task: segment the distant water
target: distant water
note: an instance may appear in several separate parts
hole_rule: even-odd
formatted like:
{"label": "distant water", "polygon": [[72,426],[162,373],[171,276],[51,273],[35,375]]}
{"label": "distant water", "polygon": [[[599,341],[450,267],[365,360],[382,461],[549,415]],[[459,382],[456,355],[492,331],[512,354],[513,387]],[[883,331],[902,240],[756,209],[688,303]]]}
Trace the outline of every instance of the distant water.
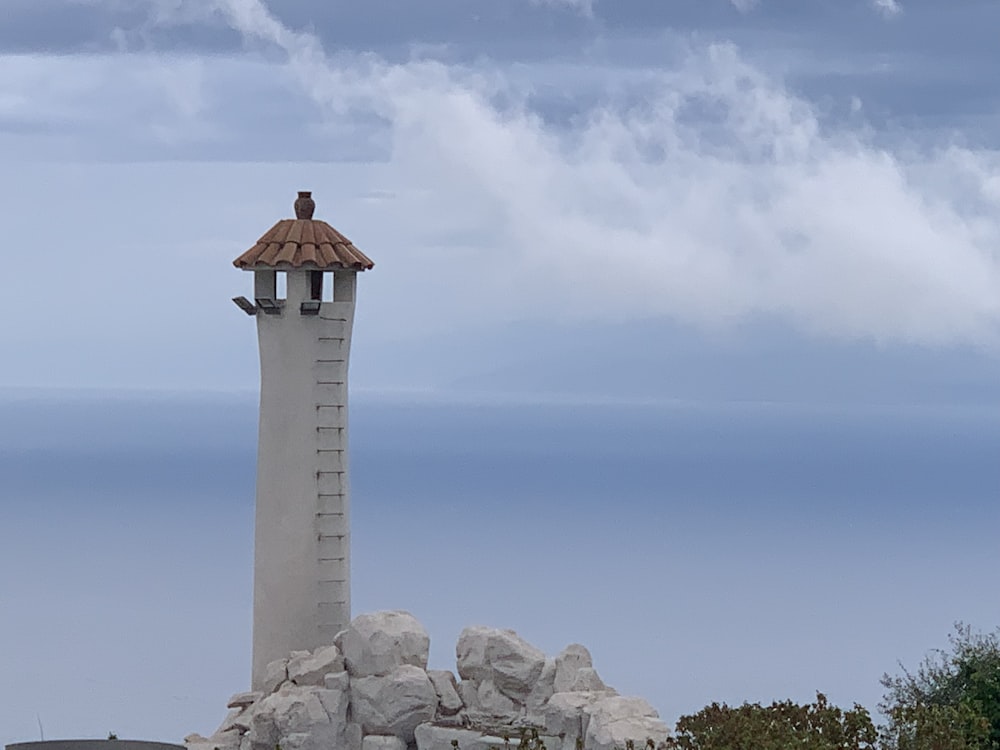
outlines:
{"label": "distant water", "polygon": [[[576,504],[603,503],[612,492],[620,503],[656,501],[681,511],[690,505],[816,507],[832,501],[872,512],[946,502],[972,508],[993,503],[1000,488],[1000,412],[973,408],[821,407],[761,404],[669,405],[665,406],[409,403],[368,398],[351,405],[352,477],[355,495],[374,503],[407,503],[415,497],[466,501],[472,494],[515,504],[545,502],[557,511],[568,494]],[[0,481],[7,499],[28,494],[105,494],[141,489],[151,495],[213,494],[219,503],[244,506],[252,499],[256,445],[256,401],[248,396],[18,397],[0,394]]]}
{"label": "distant water", "polygon": [[[600,674],[621,690],[646,696],[670,719],[714,700],[809,698],[819,688],[844,705],[859,701],[873,708],[880,693],[878,677],[944,643],[950,624],[959,618],[988,629],[1000,623],[1000,603],[995,596],[1000,524],[1000,416],[993,410],[714,404],[664,406],[410,403],[360,396],[351,406],[354,609],[407,608],[419,615],[432,634],[432,666],[453,667],[453,643],[462,625],[478,622],[513,627],[551,654],[573,640],[592,647]],[[0,402],[0,642],[18,645],[4,656],[10,689],[0,689],[0,726],[12,728],[4,741],[34,738],[36,710],[47,718],[50,737],[61,732],[51,704],[62,705],[63,734],[119,732],[175,741],[190,731],[210,731],[226,696],[244,687],[248,665],[256,404],[251,396],[115,396],[6,394]],[[53,686],[52,674],[90,674],[82,688],[74,679]],[[112,668],[94,673],[94,660]]]}

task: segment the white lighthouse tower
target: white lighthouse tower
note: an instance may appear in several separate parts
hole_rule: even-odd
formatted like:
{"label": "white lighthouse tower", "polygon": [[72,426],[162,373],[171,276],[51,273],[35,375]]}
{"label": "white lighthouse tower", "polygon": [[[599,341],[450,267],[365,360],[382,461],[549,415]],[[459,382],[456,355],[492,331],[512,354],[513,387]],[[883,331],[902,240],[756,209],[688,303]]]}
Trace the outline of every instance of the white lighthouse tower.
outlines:
{"label": "white lighthouse tower", "polygon": [[258,690],[264,681],[266,664],[297,650],[312,650],[331,641],[350,622],[350,546],[348,456],[348,365],[354,315],[357,272],[371,269],[374,263],[328,223],[313,219],[314,203],[309,192],[300,192],[295,204],[296,218],[278,221],[252,248],[233,261],[235,266],[254,274],[254,303],[241,296],[233,300],[257,321],[261,372],[255,535],[252,686]]}

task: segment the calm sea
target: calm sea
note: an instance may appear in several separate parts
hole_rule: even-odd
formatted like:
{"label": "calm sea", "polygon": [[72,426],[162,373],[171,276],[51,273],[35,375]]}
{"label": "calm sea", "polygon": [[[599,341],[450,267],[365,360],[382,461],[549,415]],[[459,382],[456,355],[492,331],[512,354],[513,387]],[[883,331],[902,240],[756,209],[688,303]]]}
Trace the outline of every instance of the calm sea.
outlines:
{"label": "calm sea", "polygon": [[[354,610],[401,608],[415,612],[432,633],[432,666],[453,667],[453,644],[463,624],[482,623],[514,628],[551,654],[574,640],[589,645],[602,676],[624,692],[646,696],[670,720],[715,700],[810,699],[818,688],[841,704],[878,702],[879,676],[945,642],[952,622],[961,619],[988,630],[1000,622],[996,585],[1000,551],[1000,414],[988,409],[751,404],[639,405],[410,403],[361,395],[352,403],[353,565]],[[256,406],[253,396],[7,394],[0,401],[0,629],[7,688],[0,687],[0,740],[34,739],[40,713],[50,736],[125,734],[172,740],[214,728],[227,696],[246,686],[249,647]]]}

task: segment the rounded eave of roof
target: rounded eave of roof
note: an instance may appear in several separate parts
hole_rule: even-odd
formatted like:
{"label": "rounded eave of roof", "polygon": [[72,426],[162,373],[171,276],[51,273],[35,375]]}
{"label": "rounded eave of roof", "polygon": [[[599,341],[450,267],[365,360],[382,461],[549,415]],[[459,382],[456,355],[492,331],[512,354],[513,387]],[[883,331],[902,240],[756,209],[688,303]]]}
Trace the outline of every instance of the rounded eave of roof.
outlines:
{"label": "rounded eave of roof", "polygon": [[235,267],[244,269],[285,267],[298,268],[305,266],[312,268],[340,268],[366,272],[375,265],[369,257],[352,245],[350,240],[324,221],[313,219],[282,219],[263,235],[255,245],[232,262]]}
{"label": "rounded eave of roof", "polygon": [[235,267],[244,269],[292,267],[290,268],[344,269],[362,271],[372,269],[374,262],[358,249],[343,235],[324,221],[314,220],[312,216],[315,205],[309,192],[300,192],[295,205],[297,219],[285,219],[278,222],[258,240],[256,244],[233,261]]}
{"label": "rounded eave of roof", "polygon": [[280,221],[259,239],[257,243],[234,261],[236,267],[246,269],[286,266],[297,268],[305,266],[319,268],[363,270],[370,270],[375,264],[345,237],[327,223],[319,220],[286,219]]}

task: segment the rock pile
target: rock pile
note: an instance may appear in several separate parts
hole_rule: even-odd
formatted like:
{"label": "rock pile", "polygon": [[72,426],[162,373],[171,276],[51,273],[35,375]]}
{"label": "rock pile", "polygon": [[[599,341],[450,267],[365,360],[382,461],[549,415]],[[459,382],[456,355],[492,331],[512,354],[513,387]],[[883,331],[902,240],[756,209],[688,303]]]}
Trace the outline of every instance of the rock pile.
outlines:
{"label": "rock pile", "polygon": [[536,748],[543,743],[547,750],[623,750],[629,740],[638,748],[664,741],[669,730],[646,700],[620,696],[599,678],[586,647],[572,644],[552,659],[511,631],[473,626],[463,631],[456,646],[458,679],[451,671],[427,670],[429,638],[421,624],[409,613],[396,611],[361,615],[329,645],[312,652],[295,652],[269,665],[263,691],[237,694],[228,704],[231,711],[212,737],[190,736],[184,741],[190,750],[299,750],[452,750],[486,750],[518,745],[522,737]]}

